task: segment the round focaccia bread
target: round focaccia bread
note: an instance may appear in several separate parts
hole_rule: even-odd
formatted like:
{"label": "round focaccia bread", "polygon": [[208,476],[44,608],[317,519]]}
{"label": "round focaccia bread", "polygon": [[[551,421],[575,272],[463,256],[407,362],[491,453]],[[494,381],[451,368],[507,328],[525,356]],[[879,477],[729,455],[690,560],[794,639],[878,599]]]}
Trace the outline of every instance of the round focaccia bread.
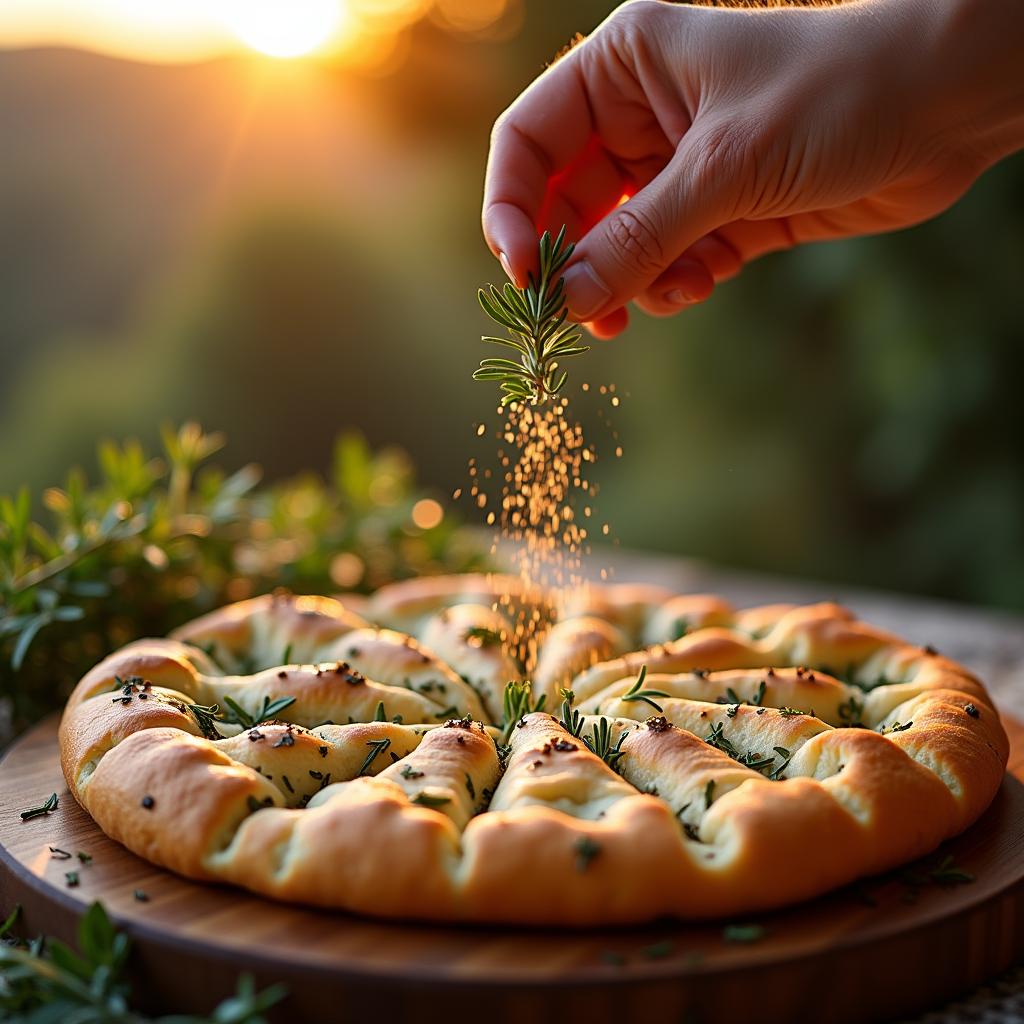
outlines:
{"label": "round focaccia bread", "polygon": [[[641,922],[659,917],[706,918],[780,907],[922,856],[978,819],[1000,786],[1008,754],[1007,739],[991,700],[975,676],[930,648],[918,648],[859,621],[837,604],[777,605],[738,611],[719,599],[624,584],[583,588],[569,599],[527,592],[514,577],[474,575],[422,579],[388,586],[351,610],[342,600],[276,594],[228,606],[181,627],[170,639],[139,640],[107,657],[81,680],[68,702],[60,728],[62,766],[70,790],[106,833],[145,858],[192,878],[232,883],[271,897],[391,918],[571,925]],[[531,601],[558,612],[528,684],[514,654],[512,619]]]}

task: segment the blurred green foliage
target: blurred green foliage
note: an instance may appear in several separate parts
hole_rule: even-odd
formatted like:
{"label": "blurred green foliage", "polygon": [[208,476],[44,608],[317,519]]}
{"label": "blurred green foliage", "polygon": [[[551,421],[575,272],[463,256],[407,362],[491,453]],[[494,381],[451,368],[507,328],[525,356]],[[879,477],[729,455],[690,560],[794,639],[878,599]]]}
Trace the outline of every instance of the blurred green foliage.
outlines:
{"label": "blurred green foliage", "polygon": [[[498,271],[479,237],[478,208],[488,129],[493,119],[576,29],[589,30],[613,5],[598,0],[530,1],[520,34],[504,42],[457,40],[423,26],[412,35],[405,64],[385,77],[368,81],[332,68],[308,69],[316,90],[299,95],[283,78],[246,92],[243,71],[228,61],[195,68],[145,68],[78,54],[0,55],[0,83],[24,110],[41,110],[46,82],[63,73],[62,113],[16,121],[17,150],[0,170],[0,212],[14,225],[0,279],[0,491],[41,486],[89,454],[95,436],[135,434],[153,444],[156,422],[194,418],[229,431],[239,463],[258,458],[275,479],[327,461],[338,429],[356,426],[375,444],[400,443],[429,483],[447,491],[464,483],[466,459],[482,453],[473,424],[494,418],[490,395],[469,381],[487,323],[473,296]],[[708,303],[668,322],[636,317],[627,337],[581,356],[569,384],[616,382],[624,404],[609,414],[625,448],[619,460],[594,401],[575,397],[599,453],[597,514],[624,543],[711,558],[724,563],[1024,608],[1024,416],[1016,392],[1024,367],[1024,310],[1017,298],[1024,275],[1024,166],[1018,157],[990,171],[954,209],[930,223],[895,235],[819,246],[766,258],[717,291]],[[299,109],[314,127],[306,141],[295,129]]]}
{"label": "blurred green foliage", "polygon": [[[428,500],[416,487],[407,456],[395,449],[372,452],[360,435],[349,433],[337,440],[327,479],[308,473],[261,488],[259,468],[250,464],[229,475],[206,461],[222,446],[223,438],[188,423],[177,431],[164,429],[162,456],[151,457],[138,442],[103,442],[98,450],[99,480],[90,486],[81,470],[72,470],[64,486],[47,489],[37,501],[25,487],[14,497],[0,497],[0,704],[8,721],[0,720],[0,742],[41,715],[58,708],[78,678],[105,654],[139,636],[161,636],[180,623],[216,606],[281,587],[312,593],[374,589],[395,578],[475,568],[483,564],[477,544],[446,516],[427,528],[416,525],[415,503]],[[33,515],[39,504],[45,508],[44,518]]]}
{"label": "blurred green foliage", "polygon": [[265,1012],[286,997],[286,989],[279,984],[257,993],[250,974],[239,977],[236,994],[220,1002],[209,1017],[176,1015],[152,1018],[132,1010],[131,987],[124,975],[132,945],[126,933],[117,931],[101,903],[93,903],[82,916],[77,927],[77,952],[61,941],[41,935],[30,942],[20,941],[11,931],[21,913],[17,906],[0,925],[0,1010],[8,1024],[200,1024],[266,1024]]}

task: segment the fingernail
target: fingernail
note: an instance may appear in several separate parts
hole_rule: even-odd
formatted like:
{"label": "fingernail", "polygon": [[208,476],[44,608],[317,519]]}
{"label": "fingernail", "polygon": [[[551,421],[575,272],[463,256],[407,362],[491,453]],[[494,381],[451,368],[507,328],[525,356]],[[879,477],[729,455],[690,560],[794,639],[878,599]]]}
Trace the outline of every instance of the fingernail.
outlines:
{"label": "fingernail", "polygon": [[669,292],[665,295],[665,301],[669,304],[675,306],[681,306],[686,305],[694,301],[692,297],[687,295],[682,290],[676,289]]}
{"label": "fingernail", "polygon": [[566,302],[573,316],[580,320],[588,320],[611,300],[611,291],[589,263],[584,260],[569,267],[564,276],[566,287]]}
{"label": "fingernail", "polygon": [[499,261],[508,278],[515,283],[516,282],[516,278],[512,270],[507,256],[503,251],[499,251],[498,255]]}

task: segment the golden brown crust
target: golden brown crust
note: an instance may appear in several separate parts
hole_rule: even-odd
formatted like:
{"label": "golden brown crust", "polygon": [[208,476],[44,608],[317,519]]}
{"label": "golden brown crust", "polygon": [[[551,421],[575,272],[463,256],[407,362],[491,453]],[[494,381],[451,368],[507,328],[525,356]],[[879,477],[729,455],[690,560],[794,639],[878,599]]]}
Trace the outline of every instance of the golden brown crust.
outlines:
{"label": "golden brown crust", "polygon": [[[190,877],[231,882],[270,896],[387,917],[574,925],[639,922],[660,916],[707,917],[778,907],[923,855],[979,817],[1000,785],[1008,754],[1007,738],[984,686],[960,665],[858,621],[838,605],[770,606],[738,612],[716,597],[666,595],[655,587],[595,587],[566,605],[542,652],[534,696],[546,695],[545,709],[509,723],[505,764],[496,745],[505,678],[520,669],[498,642],[509,621],[497,606],[526,597],[515,578],[475,576],[413,581],[379,591],[363,608],[375,627],[342,603],[318,598],[260,598],[218,611],[180,629],[174,639],[138,641],[107,658],[83,678],[67,704],[60,731],[62,766],[72,792],[106,832],[146,858]],[[574,690],[576,705],[559,713],[561,686]],[[240,708],[231,722],[211,707]]]}
{"label": "golden brown crust", "polygon": [[509,622],[501,612],[488,606],[477,604],[458,604],[445,609],[427,619],[423,627],[422,642],[476,690],[490,719],[496,721],[501,719],[504,689],[508,682],[521,676],[522,670],[517,661],[507,650],[511,637]]}
{"label": "golden brown crust", "polygon": [[322,650],[350,631],[368,625],[361,616],[348,610],[339,600],[325,597],[292,595],[286,592],[277,592],[226,606],[190,622],[172,633],[172,638],[205,649],[227,668],[238,671],[274,666],[286,661],[295,663],[325,660]]}

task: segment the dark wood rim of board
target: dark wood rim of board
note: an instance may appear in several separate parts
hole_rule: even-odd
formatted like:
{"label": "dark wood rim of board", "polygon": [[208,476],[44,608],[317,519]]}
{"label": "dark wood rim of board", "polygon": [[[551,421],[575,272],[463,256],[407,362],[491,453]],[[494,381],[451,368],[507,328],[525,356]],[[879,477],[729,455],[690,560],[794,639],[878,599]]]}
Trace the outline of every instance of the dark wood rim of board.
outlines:
{"label": "dark wood rim of board", "polygon": [[[802,951],[792,939],[774,950],[770,943],[735,947],[738,956],[715,962],[630,961],[628,972],[602,961],[574,966],[572,977],[532,974],[529,967],[473,976],[472,985],[482,988],[576,989],[594,985],[621,986],[729,973],[742,968],[742,950],[756,949],[756,968],[768,968],[783,962],[808,964],[847,951],[856,950],[896,935],[906,942],[937,924],[949,927],[997,902],[1010,889],[1018,886],[1024,903],[1024,891],[1019,878],[1001,879],[979,877],[974,883],[946,891],[945,898],[919,910],[911,926],[899,916],[876,915],[855,931],[836,935],[827,947],[808,938]],[[116,926],[138,941],[173,952],[214,958],[238,968],[270,975],[282,971],[317,978],[365,982],[375,980],[402,987],[465,988],[468,979],[435,964],[424,966],[411,959],[400,968],[360,960],[353,963],[300,958],[292,953],[278,956],[180,934],[107,908]],[[41,903],[54,903],[74,919],[93,901],[78,897],[30,871],[0,844],[0,865],[21,889]],[[380,921],[335,911],[288,905],[319,916],[334,917],[383,929],[446,931],[452,934],[528,939],[537,928]],[[1024,757],[1020,766],[1012,755],[1006,778],[993,803],[973,827],[943,846],[942,850],[1012,814],[1008,802],[1016,798],[1024,807],[1024,783],[1015,773],[1024,774]],[[41,733],[56,732],[57,716],[50,716],[18,738],[0,758],[0,771]],[[653,926],[680,933],[688,929],[720,929],[725,922],[666,922]],[[641,927],[626,927],[608,931],[609,945],[638,939]],[[574,935],[594,936],[596,929],[543,929],[546,938],[556,935],[570,942]],[[768,928],[809,903],[755,917]],[[1024,740],[1024,724],[1003,717],[1008,730]],[[179,879],[183,883],[231,893],[231,887]],[[850,898],[846,888],[811,902]],[[75,801],[61,780],[63,800]],[[248,899],[262,899],[254,894],[239,890]],[[52,755],[56,766],[57,752],[54,742]]]}

